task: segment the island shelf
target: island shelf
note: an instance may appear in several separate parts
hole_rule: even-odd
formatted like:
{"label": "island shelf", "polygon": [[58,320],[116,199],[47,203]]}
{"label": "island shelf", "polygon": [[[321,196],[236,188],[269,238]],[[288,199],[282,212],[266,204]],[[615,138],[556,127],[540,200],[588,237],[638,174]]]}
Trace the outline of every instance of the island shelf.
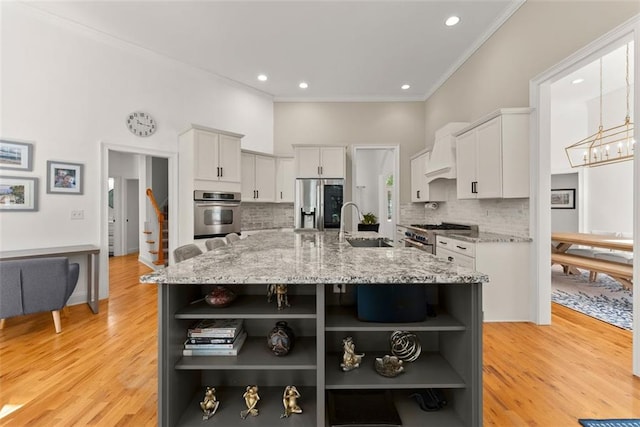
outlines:
{"label": "island shelf", "polygon": [[[163,426],[203,426],[200,404],[207,386],[216,387],[220,408],[206,425],[227,427],[246,426],[268,427],[287,426],[329,427],[328,393],[343,391],[389,390],[404,427],[442,426],[447,427],[476,427],[482,425],[482,284],[488,280],[484,274],[461,268],[412,248],[353,248],[339,244],[336,237],[327,233],[307,234],[281,232],[273,234],[261,233],[259,249],[246,239],[143,277],[141,282],[159,284],[159,335],[158,425]],[[370,283],[389,285],[406,284],[425,287],[425,301],[436,315],[419,322],[401,323],[379,323],[358,321],[357,310],[351,298],[334,295],[331,290],[335,283],[364,286]],[[212,318],[241,318],[248,333],[247,340],[237,356],[182,356],[187,329],[195,320]],[[411,331],[421,340],[422,352],[417,361],[405,364],[406,372],[394,378],[381,377],[374,369],[374,359],[390,353],[389,336],[395,330]],[[267,348],[267,335],[277,321],[286,321],[297,334],[293,350],[286,356],[276,356]],[[441,389],[448,404],[437,412],[422,411],[410,396],[427,388]],[[212,285],[230,286],[239,297],[227,308],[213,308],[200,300]],[[361,367],[344,373],[340,368],[342,341],[347,336],[353,337],[357,351],[366,353]],[[303,396],[299,401],[304,413],[282,418],[282,394],[286,385],[295,385]],[[260,388],[259,416],[244,420],[240,419],[240,411],[246,409],[242,397],[246,386],[255,384]],[[278,311],[275,301],[266,302],[266,284],[288,283],[290,307]]]}

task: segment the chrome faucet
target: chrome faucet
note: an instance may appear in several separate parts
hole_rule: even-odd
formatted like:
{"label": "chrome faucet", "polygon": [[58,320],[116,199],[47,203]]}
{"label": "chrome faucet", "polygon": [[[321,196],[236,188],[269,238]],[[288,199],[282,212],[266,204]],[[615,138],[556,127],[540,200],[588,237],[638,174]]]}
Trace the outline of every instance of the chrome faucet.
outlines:
{"label": "chrome faucet", "polygon": [[345,224],[344,217],[344,211],[346,207],[350,205],[354,207],[355,208],[357,213],[360,220],[362,219],[362,216],[358,207],[355,202],[347,202],[342,205],[340,215],[340,229],[338,237],[339,241],[339,243],[343,243],[345,242],[345,238],[344,225]]}

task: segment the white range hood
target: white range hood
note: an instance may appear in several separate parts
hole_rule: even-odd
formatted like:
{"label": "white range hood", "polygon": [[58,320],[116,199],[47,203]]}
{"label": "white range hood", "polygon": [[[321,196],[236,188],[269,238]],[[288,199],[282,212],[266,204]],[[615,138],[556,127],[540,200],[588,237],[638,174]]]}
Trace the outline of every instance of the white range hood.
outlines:
{"label": "white range hood", "polygon": [[456,160],[456,149],[455,138],[452,134],[460,130],[469,125],[467,122],[451,122],[436,131],[434,143],[429,160],[426,167],[425,174],[428,183],[437,179],[457,179]]}

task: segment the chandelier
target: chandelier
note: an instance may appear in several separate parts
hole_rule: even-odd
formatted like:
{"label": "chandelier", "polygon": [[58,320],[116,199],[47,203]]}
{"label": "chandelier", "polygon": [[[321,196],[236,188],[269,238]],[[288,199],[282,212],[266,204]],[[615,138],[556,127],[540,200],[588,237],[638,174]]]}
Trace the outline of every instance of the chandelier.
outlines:
{"label": "chandelier", "polygon": [[602,124],[602,100],[603,96],[602,73],[602,56],[600,60],[600,122],[598,131],[594,134],[565,148],[571,167],[575,168],[583,166],[588,167],[600,166],[605,164],[616,163],[633,159],[635,145],[634,132],[634,126],[630,119],[630,100],[629,63],[629,44],[626,44],[626,116],[623,124],[605,129]]}

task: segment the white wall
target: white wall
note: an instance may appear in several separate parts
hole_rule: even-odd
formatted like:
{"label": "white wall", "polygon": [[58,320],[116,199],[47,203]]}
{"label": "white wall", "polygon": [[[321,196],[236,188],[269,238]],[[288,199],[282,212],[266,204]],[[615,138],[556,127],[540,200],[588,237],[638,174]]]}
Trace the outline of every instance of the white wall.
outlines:
{"label": "white wall", "polygon": [[[344,103],[320,102],[298,103],[279,102],[274,104],[274,140],[275,152],[281,154],[289,154],[293,152],[291,144],[310,144],[349,145],[353,144],[374,145],[400,145],[400,177],[395,177],[400,186],[400,200],[408,202],[410,198],[410,156],[425,148],[424,133],[424,102],[350,102]],[[351,163],[350,158],[347,163],[347,186],[345,190],[345,200],[351,200]]]}
{"label": "white wall", "polygon": [[[0,250],[9,250],[88,243],[102,245],[101,272],[101,299],[107,296],[107,247],[101,236],[101,171],[100,141],[131,147],[177,153],[177,134],[193,123],[244,134],[243,148],[269,152],[273,151],[273,104],[271,98],[249,89],[231,84],[203,71],[192,68],[37,11],[24,3],[1,2],[1,52],[2,56],[0,138],[33,141],[35,150],[33,171],[10,174],[40,178],[39,211],[31,213],[0,213]],[[58,160],[81,163],[85,166],[84,194],[80,196],[46,194],[46,160]],[[126,114],[142,109],[153,115],[158,124],[158,131],[152,137],[142,138],[132,135],[125,127]],[[70,210],[84,209],[85,220],[70,221]]]}

